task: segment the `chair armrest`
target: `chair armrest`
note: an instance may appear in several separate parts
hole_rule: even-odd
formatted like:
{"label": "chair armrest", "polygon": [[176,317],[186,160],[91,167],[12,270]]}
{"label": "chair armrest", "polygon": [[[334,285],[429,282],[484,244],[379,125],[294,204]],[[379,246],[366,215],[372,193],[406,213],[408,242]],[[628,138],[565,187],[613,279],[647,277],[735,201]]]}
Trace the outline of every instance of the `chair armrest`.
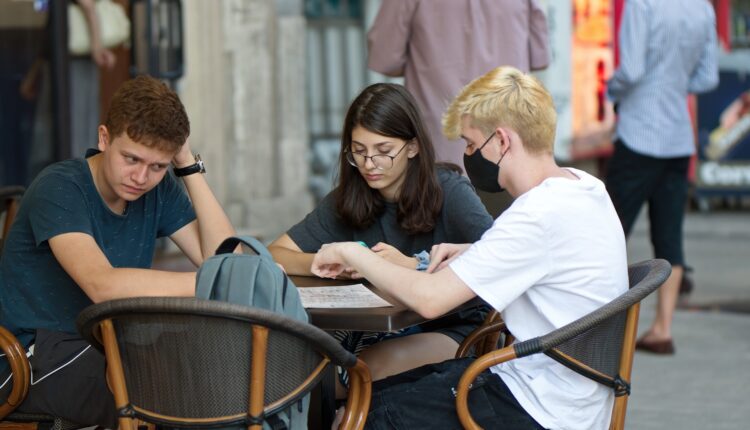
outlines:
{"label": "chair armrest", "polygon": [[494,365],[515,359],[517,356],[514,346],[508,346],[501,349],[495,350],[481,356],[474,361],[464,372],[458,384],[456,395],[456,407],[458,415],[464,429],[477,430],[482,428],[472,419],[468,407],[468,394],[471,384],[478,375],[488,368]]}
{"label": "chair armrest", "polygon": [[24,349],[16,337],[5,328],[0,326],[0,348],[5,354],[11,370],[12,378],[12,388],[5,402],[0,407],[0,419],[4,418],[12,412],[19,405],[24,401],[28,393],[30,382],[30,365]]}
{"label": "chair armrest", "polygon": [[[476,355],[480,356],[496,349],[498,340],[501,333],[509,334],[507,328],[500,315],[494,308],[487,316],[484,322],[467,336],[456,351],[455,358],[463,358],[469,355],[470,348],[482,341],[482,344],[476,346]],[[508,345],[507,341],[504,346]]]}
{"label": "chair armrest", "polygon": [[350,380],[350,384],[344,416],[338,429],[346,430],[350,429],[359,430],[363,430],[370,405],[372,390],[372,381],[370,372],[365,362],[358,358],[356,364],[348,369]]}
{"label": "chair armrest", "polygon": [[496,348],[489,348],[490,351],[486,351],[488,344],[497,343],[500,333],[507,333],[506,325],[502,320],[488,325],[483,325],[474,330],[466,337],[457,350],[455,358],[463,358],[468,357],[471,347],[482,341],[483,343],[477,346],[477,355],[483,355]]}

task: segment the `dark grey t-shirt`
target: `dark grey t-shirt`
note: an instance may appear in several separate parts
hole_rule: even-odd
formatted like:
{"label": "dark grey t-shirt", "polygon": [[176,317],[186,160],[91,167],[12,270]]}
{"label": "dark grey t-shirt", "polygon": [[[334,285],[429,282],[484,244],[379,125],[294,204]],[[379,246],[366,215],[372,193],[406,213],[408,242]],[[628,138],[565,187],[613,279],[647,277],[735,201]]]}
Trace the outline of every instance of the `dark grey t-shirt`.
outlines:
{"label": "dark grey t-shirt", "polygon": [[311,213],[290,229],[287,233],[303,252],[315,253],[323,244],[344,241],[363,241],[369,248],[380,242],[388,243],[404,254],[410,256],[424,250],[429,251],[432,245],[443,243],[471,243],[477,241],[491,225],[493,221],[478,197],[468,179],[452,171],[441,169],[437,173],[443,192],[443,206],[435,227],[431,232],[410,235],[397,224],[397,203],[387,203],[385,213],[366,229],[355,229],[345,223],[336,213],[333,193],[329,193]]}
{"label": "dark grey t-shirt", "polygon": [[76,333],[75,319],[80,311],[92,302],[58,263],[50,249],[48,239],[64,233],[81,232],[92,236],[113,267],[149,268],[152,262],[156,238],[170,235],[195,219],[196,215],[185,192],[173,177],[168,175],[153,189],[137,200],[128,203],[124,214],[114,214],[101,198],[95,187],[88,163],[82,159],[73,159],[51,165],[40,173],[25,193],[16,219],[6,239],[0,267],[0,324],[8,328],[27,346],[37,328]]}

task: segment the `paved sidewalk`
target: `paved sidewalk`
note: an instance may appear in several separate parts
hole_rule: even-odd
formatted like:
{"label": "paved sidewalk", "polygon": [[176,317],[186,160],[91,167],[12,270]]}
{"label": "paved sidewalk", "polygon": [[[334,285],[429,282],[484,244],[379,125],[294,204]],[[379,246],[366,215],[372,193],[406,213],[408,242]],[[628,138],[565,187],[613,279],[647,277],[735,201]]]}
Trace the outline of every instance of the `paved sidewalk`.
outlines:
{"label": "paved sidewalk", "polygon": [[[694,268],[695,291],[689,297],[688,306],[677,310],[674,321],[673,333],[677,352],[675,356],[658,356],[637,351],[634,362],[633,385],[625,427],[632,430],[669,429],[696,430],[750,429],[750,313],[735,313],[716,310],[733,305],[750,310],[750,212],[739,212],[693,213],[688,215],[685,228],[687,263]],[[629,241],[629,261],[634,262],[652,257],[648,237],[648,225],[642,214]],[[650,297],[643,303],[639,327],[642,331],[647,328],[654,314],[655,297]]]}

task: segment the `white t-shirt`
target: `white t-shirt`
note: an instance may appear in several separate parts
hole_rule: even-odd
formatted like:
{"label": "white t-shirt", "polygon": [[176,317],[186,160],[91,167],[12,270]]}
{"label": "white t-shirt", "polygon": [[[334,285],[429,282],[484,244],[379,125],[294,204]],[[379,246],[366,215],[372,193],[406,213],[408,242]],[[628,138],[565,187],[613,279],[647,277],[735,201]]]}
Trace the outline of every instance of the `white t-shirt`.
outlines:
{"label": "white t-shirt", "polygon": [[[611,301],[628,289],[626,249],[623,231],[614,208],[602,182],[587,173],[574,169],[568,169],[581,179],[550,178],[521,196],[496,219],[492,227],[474,244],[450,264],[451,269],[479,296],[500,312],[508,328],[519,342],[546,334],[575,320]],[[613,390],[574,372],[543,354],[535,354],[495,366],[491,370],[502,378],[522,407],[546,429],[608,429],[613,402]]]}

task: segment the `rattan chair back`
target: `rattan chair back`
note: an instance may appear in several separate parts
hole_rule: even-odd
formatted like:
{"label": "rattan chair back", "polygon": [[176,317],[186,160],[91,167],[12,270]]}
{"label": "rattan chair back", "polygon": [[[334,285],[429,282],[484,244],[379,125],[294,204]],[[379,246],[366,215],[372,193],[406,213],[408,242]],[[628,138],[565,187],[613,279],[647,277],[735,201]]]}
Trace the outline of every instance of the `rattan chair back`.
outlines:
{"label": "rattan chair back", "polygon": [[671,272],[671,267],[666,260],[654,259],[631,265],[628,269],[630,287],[628,291],[602,307],[569,324],[542,336],[517,343],[481,356],[465,372],[459,384],[457,395],[457,409],[464,428],[475,429],[480,428],[471,417],[466,406],[469,385],[480,372],[491,366],[517,358],[540,353],[544,353],[574,371],[612,388],[616,397],[610,429],[621,429],[624,424],[624,419],[630,387],[630,381],[640,301],[662,285]]}
{"label": "rattan chair back", "polygon": [[[265,418],[284,408],[302,401],[303,396],[318,382],[327,366],[332,364],[354,369],[363,367],[354,355],[345,350],[329,335],[313,326],[267,310],[193,298],[134,298],[106,302],[88,307],[78,317],[79,332],[91,343],[104,351],[107,359],[109,380],[121,418],[121,428],[130,428],[134,418],[164,426],[187,427],[245,426],[259,429]],[[363,377],[360,371],[358,386],[366,385],[366,393],[358,393],[347,411],[349,428],[361,428],[353,424],[361,421],[362,427],[369,404],[369,372]]]}

